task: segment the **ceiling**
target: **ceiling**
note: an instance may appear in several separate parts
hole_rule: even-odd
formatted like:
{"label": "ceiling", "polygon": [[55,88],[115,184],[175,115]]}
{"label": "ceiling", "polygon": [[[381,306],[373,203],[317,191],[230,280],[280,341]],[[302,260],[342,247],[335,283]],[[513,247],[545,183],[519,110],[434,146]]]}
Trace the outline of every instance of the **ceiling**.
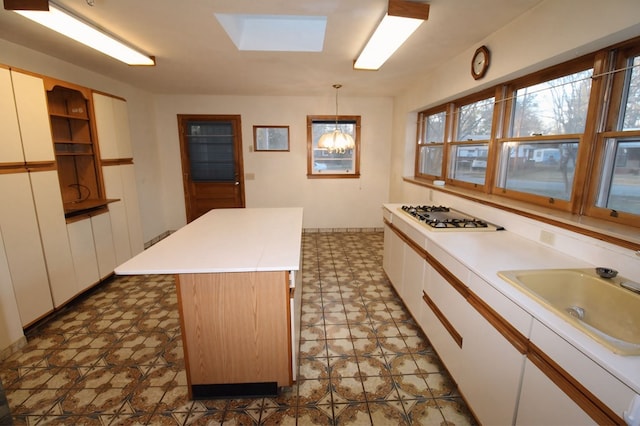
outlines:
{"label": "ceiling", "polygon": [[[449,58],[479,44],[483,39],[542,0],[430,0],[430,17],[378,71],[355,71],[351,65],[386,10],[388,0],[128,0],[56,0],[58,4],[155,57],[156,67],[130,67],[39,26],[12,12],[0,8],[0,38],[41,52],[154,93],[174,94],[277,95],[315,95],[330,92],[334,83],[342,83],[341,94],[356,96],[388,96],[404,91],[416,79]],[[215,18],[213,13],[327,16],[326,33],[322,52],[285,52],[239,51]]]}

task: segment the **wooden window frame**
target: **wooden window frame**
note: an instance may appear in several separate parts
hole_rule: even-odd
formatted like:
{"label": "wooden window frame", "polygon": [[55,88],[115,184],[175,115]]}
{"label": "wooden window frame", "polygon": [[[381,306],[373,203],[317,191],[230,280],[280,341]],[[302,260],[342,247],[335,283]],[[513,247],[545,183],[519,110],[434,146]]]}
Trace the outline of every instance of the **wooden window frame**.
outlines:
{"label": "wooden window frame", "polygon": [[[580,57],[527,75],[443,104],[418,112],[417,132],[415,150],[414,179],[427,182],[447,176],[446,181],[451,188],[472,189],[469,196],[474,199],[473,192],[490,196],[499,196],[509,200],[569,213],[579,218],[583,216],[606,220],[625,226],[639,227],[640,215],[632,213],[614,212],[610,209],[596,207],[604,147],[607,138],[640,137],[640,130],[620,132],[616,128],[623,89],[623,73],[615,72],[626,67],[623,63],[627,58],[640,55],[640,36]],[[571,135],[553,135],[509,137],[510,123],[514,107],[512,97],[515,90],[547,81],[587,69],[594,69],[584,132]],[[567,200],[554,200],[544,196],[506,189],[498,186],[499,156],[503,144],[510,141],[522,142],[527,141],[538,142],[563,140],[571,138],[578,140],[578,146],[571,198]],[[464,141],[455,141],[456,113],[460,107],[486,96],[490,97],[494,92],[496,98],[485,180],[485,186],[449,178],[449,151],[456,145],[464,144]],[[438,176],[420,173],[420,149],[426,145],[422,140],[426,116],[446,111],[445,139],[442,143],[443,149],[442,175]]]}
{"label": "wooden window frame", "polygon": [[[347,179],[360,178],[361,135],[361,116],[357,115],[307,115],[307,178],[334,179]],[[314,172],[313,163],[314,158],[313,147],[313,127],[314,121],[333,121],[349,123],[355,123],[354,138],[355,145],[353,154],[354,158],[354,168],[353,172],[347,173],[322,173]]]}

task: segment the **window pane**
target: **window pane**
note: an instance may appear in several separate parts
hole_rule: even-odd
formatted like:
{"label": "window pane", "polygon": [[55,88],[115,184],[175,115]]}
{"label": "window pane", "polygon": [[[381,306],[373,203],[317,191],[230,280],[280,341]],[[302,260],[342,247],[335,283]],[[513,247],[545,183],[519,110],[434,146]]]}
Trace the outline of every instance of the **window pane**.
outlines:
{"label": "window pane", "polygon": [[231,122],[189,121],[187,129],[188,134],[187,138],[188,144],[191,179],[195,182],[207,182],[216,181],[231,182],[235,181],[235,167],[233,127]]}
{"label": "window pane", "polygon": [[564,141],[560,142],[531,143],[519,142],[504,143],[501,158],[501,171],[500,182],[502,187],[512,190],[564,200],[570,200],[571,197],[576,158],[578,147],[577,141]]}
{"label": "window pane", "polygon": [[[318,148],[318,141],[323,134],[332,132],[337,129],[335,121],[331,122],[323,121],[314,121],[312,124],[312,146],[313,150],[312,159],[312,173],[325,174],[355,174],[355,149],[337,150],[331,150]],[[340,131],[349,135],[355,140],[356,138],[356,123],[352,121],[338,121],[337,127]]]}
{"label": "window pane", "polygon": [[419,173],[424,174],[437,176],[441,176],[442,172],[443,145],[436,145],[432,146],[420,146]]}
{"label": "window pane", "polygon": [[[607,150],[610,154],[605,157],[605,165],[604,170],[609,170],[602,182],[599,196],[598,207],[636,214],[640,214],[640,140],[632,140],[622,141],[610,140],[609,143],[611,149]],[[613,168],[609,167],[613,162]]]}
{"label": "window pane", "polygon": [[625,89],[626,90],[623,102],[623,121],[622,130],[639,130],[640,128],[640,56],[636,56],[630,64],[631,68]]}
{"label": "window pane", "polygon": [[492,122],[495,98],[491,98],[461,106],[458,110],[458,126],[456,136],[456,141],[481,140],[490,140]]}
{"label": "window pane", "polygon": [[485,177],[487,164],[488,144],[466,145],[453,146],[451,152],[451,162],[449,170],[449,177],[454,179],[483,185],[485,181]]}
{"label": "window pane", "polygon": [[439,113],[430,115],[426,117],[426,122],[425,131],[422,143],[440,143],[444,142],[444,137],[445,121],[446,115],[444,111]]}
{"label": "window pane", "polygon": [[539,84],[519,89],[514,94],[515,99],[513,115],[511,125],[511,137],[518,137],[536,135],[553,135],[583,133],[585,126],[591,83],[592,70],[590,69]]}

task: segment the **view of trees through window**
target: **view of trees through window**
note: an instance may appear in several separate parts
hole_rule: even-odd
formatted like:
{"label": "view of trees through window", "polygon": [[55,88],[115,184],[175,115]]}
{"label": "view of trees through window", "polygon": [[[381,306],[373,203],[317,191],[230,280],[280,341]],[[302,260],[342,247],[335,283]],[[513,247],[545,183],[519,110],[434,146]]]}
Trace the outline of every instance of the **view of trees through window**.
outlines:
{"label": "view of trees through window", "polygon": [[[480,190],[573,212],[579,212],[628,224],[639,223],[640,209],[640,53],[640,38],[602,51],[599,75],[594,75],[598,52],[494,88],[497,98],[490,96],[482,98],[480,93],[465,97],[474,101],[455,101],[419,113],[419,131],[417,149],[416,176],[430,178],[445,176],[455,186],[472,184]],[[592,90],[596,81],[602,82],[597,90]],[[500,124],[497,133],[492,127],[492,123]],[[453,129],[453,135],[447,135],[444,129]],[[487,170],[494,170],[494,176],[486,176]],[[576,189],[576,181],[585,184]]]}

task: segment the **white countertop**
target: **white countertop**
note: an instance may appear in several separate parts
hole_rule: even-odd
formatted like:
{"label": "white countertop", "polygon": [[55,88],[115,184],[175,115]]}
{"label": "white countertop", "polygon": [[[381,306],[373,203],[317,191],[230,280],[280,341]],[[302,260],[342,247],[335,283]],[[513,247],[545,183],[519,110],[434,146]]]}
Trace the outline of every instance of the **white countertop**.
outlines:
{"label": "white countertop", "polygon": [[300,260],[303,208],[240,208],[238,209],[216,209],[212,210],[116,268],[115,273],[121,275],[202,273],[275,271],[300,270]]}
{"label": "white countertop", "polygon": [[448,253],[497,290],[579,350],[631,388],[640,394],[640,357],[617,355],[598,343],[542,305],[499,277],[496,273],[503,270],[572,268],[590,268],[602,265],[594,265],[545,245],[528,239],[508,231],[476,232],[452,231],[431,231],[399,210],[402,204],[385,204],[384,207],[392,213],[392,222],[399,219],[426,236],[426,246],[435,244]]}

